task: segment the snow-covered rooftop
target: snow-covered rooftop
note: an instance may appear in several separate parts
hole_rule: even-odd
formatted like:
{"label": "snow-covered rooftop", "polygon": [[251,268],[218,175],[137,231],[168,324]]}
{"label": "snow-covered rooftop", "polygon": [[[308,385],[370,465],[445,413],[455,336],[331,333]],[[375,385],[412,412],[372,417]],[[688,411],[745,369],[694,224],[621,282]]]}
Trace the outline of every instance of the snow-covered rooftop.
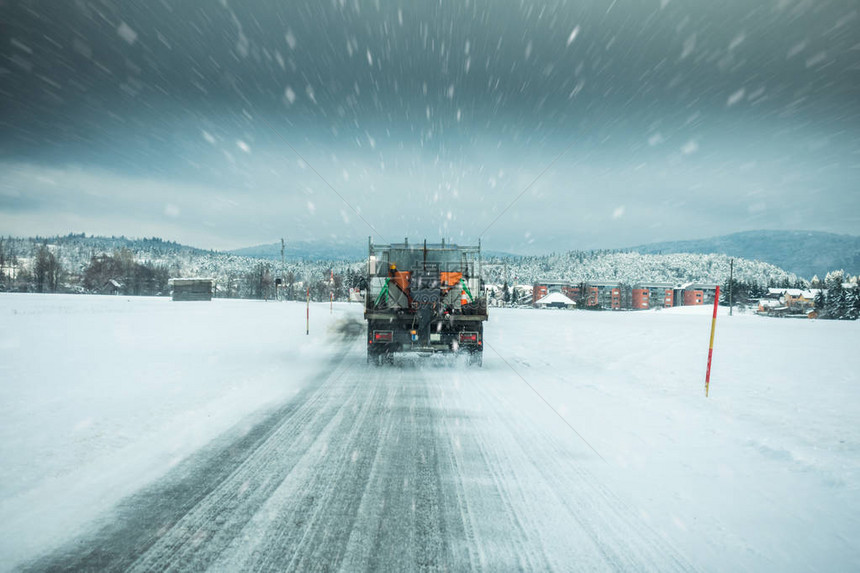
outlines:
{"label": "snow-covered rooftop", "polygon": [[547,295],[536,301],[536,305],[562,304],[567,305],[575,305],[575,302],[566,296],[558,292],[554,292]]}

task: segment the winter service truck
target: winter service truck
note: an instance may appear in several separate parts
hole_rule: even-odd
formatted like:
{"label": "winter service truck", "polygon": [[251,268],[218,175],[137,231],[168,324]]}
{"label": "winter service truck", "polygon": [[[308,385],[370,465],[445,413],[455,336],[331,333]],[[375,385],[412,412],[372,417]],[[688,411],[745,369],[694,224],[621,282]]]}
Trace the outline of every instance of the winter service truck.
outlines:
{"label": "winter service truck", "polygon": [[481,366],[483,353],[483,322],[488,320],[487,301],[482,283],[480,246],[460,246],[443,241],[437,244],[420,243],[413,245],[406,238],[402,244],[374,245],[370,238],[367,266],[367,294],[365,298],[365,318],[367,322],[367,363],[376,364],[392,361],[395,353],[411,352],[426,355],[438,353],[458,353],[466,355],[470,364]]}

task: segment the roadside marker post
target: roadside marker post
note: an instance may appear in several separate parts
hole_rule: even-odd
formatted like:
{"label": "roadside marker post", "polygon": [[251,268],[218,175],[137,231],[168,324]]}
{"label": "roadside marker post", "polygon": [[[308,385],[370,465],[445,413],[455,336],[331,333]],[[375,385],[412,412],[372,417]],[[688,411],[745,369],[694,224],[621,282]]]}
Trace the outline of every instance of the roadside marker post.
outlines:
{"label": "roadside marker post", "polygon": [[715,294],[713,314],[711,327],[709,349],[708,355],[706,376],[705,385],[705,394],[708,398],[709,390],[709,385],[711,369],[713,350],[715,327],[716,320],[719,301],[720,289],[719,285],[717,285]]}

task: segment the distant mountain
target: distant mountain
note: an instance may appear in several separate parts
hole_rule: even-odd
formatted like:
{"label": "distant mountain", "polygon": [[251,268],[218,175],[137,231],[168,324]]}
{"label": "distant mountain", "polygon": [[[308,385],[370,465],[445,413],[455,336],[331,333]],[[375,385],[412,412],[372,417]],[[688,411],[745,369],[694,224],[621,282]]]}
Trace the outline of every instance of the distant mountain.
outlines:
{"label": "distant mountain", "polygon": [[[290,261],[305,260],[357,260],[364,259],[367,255],[367,243],[347,242],[343,243],[335,242],[305,241],[298,242],[292,241],[285,244],[285,259]],[[280,257],[281,243],[263,244],[229,251],[229,253],[241,256],[278,261]],[[482,251],[485,257],[517,258],[519,256],[500,251]]]}
{"label": "distant mountain", "polygon": [[[285,259],[290,261],[305,260],[357,260],[367,256],[367,243],[347,243],[308,241],[288,241],[285,246]],[[279,261],[281,257],[281,243],[263,244],[229,251],[229,253],[246,257]]]}
{"label": "distant mountain", "polygon": [[54,245],[84,249],[89,249],[100,252],[109,252],[126,248],[136,252],[142,251],[160,253],[198,253],[215,252],[210,250],[202,249],[155,237],[149,238],[131,238],[123,236],[101,236],[71,233],[67,235],[58,236],[26,238],[22,240],[38,243],[44,242]]}
{"label": "distant mountain", "polygon": [[503,251],[489,250],[484,250],[482,247],[482,256],[486,258],[512,259],[519,259],[523,257],[523,255],[518,255]]}
{"label": "distant mountain", "polygon": [[751,231],[697,240],[663,242],[637,246],[627,250],[648,254],[694,253],[707,254],[722,254],[770,263],[790,272],[809,279],[816,275],[823,279],[827,272],[841,268],[851,275],[860,274],[860,237],[812,231]]}

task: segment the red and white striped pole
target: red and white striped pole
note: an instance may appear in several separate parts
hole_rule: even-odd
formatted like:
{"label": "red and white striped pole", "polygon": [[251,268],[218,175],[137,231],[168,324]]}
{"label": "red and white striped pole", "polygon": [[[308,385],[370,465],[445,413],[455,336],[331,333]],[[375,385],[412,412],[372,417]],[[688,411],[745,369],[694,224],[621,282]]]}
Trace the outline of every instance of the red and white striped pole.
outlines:
{"label": "red and white striped pole", "polygon": [[715,330],[715,326],[719,301],[720,289],[719,285],[717,285],[715,294],[713,314],[711,328],[709,348],[706,377],[705,386],[705,394],[708,398],[710,375],[713,351],[713,347]]}

